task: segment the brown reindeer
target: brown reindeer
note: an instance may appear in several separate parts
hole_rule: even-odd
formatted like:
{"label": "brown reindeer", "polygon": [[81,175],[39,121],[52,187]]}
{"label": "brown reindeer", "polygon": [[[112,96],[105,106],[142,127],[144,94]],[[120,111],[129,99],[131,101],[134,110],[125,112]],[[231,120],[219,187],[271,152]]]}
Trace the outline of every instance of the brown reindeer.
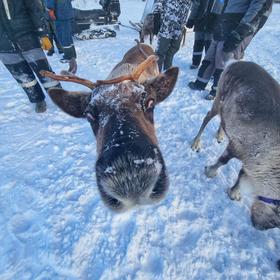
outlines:
{"label": "brown reindeer", "polygon": [[87,118],[96,137],[98,158],[96,164],[96,174],[98,189],[105,204],[110,208],[116,211],[124,211],[136,205],[150,204],[162,199],[168,188],[168,177],[164,161],[159,148],[154,126],[153,114],[155,106],[169,96],[175,85],[178,74],[178,68],[172,68],[160,75],[157,64],[157,59],[152,48],[144,44],[139,44],[127,52],[120,63],[115,66],[106,80],[94,83],[76,76],[66,75],[57,75],[50,73],[43,73],[57,80],[71,81],[82,84],[92,89],[92,92],[71,92],[56,88],[49,90],[50,97],[61,109],[72,116],[79,118]]}
{"label": "brown reindeer", "polygon": [[215,116],[219,114],[221,118],[221,128],[219,129],[218,138],[220,138],[223,129],[229,141],[227,148],[215,164],[206,168],[206,175],[213,178],[217,173],[217,169],[233,158],[239,159],[243,165],[241,169],[237,180],[233,187],[229,189],[228,193],[230,198],[234,200],[241,200],[240,187],[245,185],[251,187],[255,198],[251,208],[251,219],[254,226],[258,229],[263,230],[276,227],[280,228],[280,87],[277,81],[272,78],[266,71],[256,64],[251,62],[237,62],[229,66],[223,73],[218,86],[218,94],[213,104],[212,108],[204,119],[198,134],[195,139],[192,148],[198,151],[201,134],[208,122]]}

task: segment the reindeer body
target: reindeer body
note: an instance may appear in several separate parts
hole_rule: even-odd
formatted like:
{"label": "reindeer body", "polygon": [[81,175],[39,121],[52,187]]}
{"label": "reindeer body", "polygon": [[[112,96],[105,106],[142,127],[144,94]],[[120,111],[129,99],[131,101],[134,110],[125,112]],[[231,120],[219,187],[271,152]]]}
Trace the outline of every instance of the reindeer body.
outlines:
{"label": "reindeer body", "polygon": [[96,173],[97,185],[101,196],[106,206],[115,211],[124,211],[137,205],[151,204],[162,199],[166,194],[168,187],[168,177],[164,161],[158,145],[153,119],[153,111],[156,104],[164,100],[171,92],[176,82],[178,74],[178,68],[172,68],[164,73],[159,74],[156,58],[153,50],[149,45],[139,44],[130,49],[124,56],[121,62],[114,67],[106,80],[93,83],[75,76],[59,76],[48,73],[51,77],[61,80],[72,81],[86,85],[91,88],[93,92],[70,92],[59,89],[49,89],[49,94],[53,101],[65,112],[75,117],[82,118],[87,118],[96,137],[98,158],[96,162]]}
{"label": "reindeer body", "polygon": [[154,33],[154,15],[152,14],[147,14],[147,15],[144,20],[143,25],[140,32],[140,42],[144,42],[146,37],[149,36],[149,43],[152,44]]}
{"label": "reindeer body", "polygon": [[[129,50],[124,56],[121,62],[118,63],[113,69],[107,78],[108,79],[112,79],[120,76],[129,74],[129,73],[133,72],[138,65],[147,59],[150,55],[154,55],[155,53],[152,47],[148,45],[144,44],[139,44],[137,41],[137,45]],[[145,68],[145,69],[140,76],[138,82],[142,82],[150,78],[157,76],[159,73],[159,71],[157,63],[155,63]]]}
{"label": "reindeer body", "polygon": [[229,191],[229,195],[231,199],[240,200],[240,187],[245,184],[251,187],[255,199],[251,209],[251,218],[254,226],[259,229],[266,229],[276,227],[280,227],[280,85],[266,71],[256,64],[251,62],[238,62],[229,66],[222,75],[218,87],[218,95],[214,101],[212,109],[208,113],[204,120],[200,130],[193,144],[193,149],[198,149],[201,134],[206,125],[215,115],[219,114],[221,118],[221,126],[229,141],[227,148],[215,164],[206,168],[206,175],[210,177],[215,176],[219,167],[225,164],[232,158],[237,158],[241,161],[243,165],[236,183]]}

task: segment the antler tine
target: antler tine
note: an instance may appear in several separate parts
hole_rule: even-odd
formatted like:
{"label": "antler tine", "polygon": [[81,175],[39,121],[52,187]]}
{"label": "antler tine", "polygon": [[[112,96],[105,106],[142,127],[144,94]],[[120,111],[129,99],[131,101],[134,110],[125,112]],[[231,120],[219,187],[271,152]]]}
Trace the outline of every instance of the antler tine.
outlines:
{"label": "antler tine", "polygon": [[132,74],[122,76],[108,80],[98,80],[96,81],[96,85],[107,84],[112,84],[119,83],[123,81],[129,80],[134,81],[138,81],[140,77],[143,72],[147,68],[151,65],[155,63],[158,59],[158,57],[154,55],[150,55],[147,59],[137,66],[134,70]]}
{"label": "antler tine", "polygon": [[149,55],[146,60],[139,64],[133,72],[132,74],[133,80],[137,81],[140,77],[143,72],[150,66],[157,62],[158,58],[156,55]]}
{"label": "antler tine", "polygon": [[51,72],[42,70],[41,72],[40,70],[40,74],[45,77],[48,77],[54,80],[60,81],[71,82],[77,83],[85,86],[91,89],[94,89],[97,85],[97,84],[85,79],[79,77],[74,75],[58,75]]}

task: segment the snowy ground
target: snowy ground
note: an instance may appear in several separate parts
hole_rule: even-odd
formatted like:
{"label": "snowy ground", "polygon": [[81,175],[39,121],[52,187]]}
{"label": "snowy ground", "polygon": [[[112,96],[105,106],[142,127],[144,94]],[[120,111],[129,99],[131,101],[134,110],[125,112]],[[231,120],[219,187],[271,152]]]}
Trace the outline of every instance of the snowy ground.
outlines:
{"label": "snowy ground", "polygon": [[[220,279],[251,280],[260,279],[275,280],[280,278],[275,266],[275,261],[280,258],[280,230],[258,231],[251,227],[248,204],[244,200],[240,203],[230,201],[225,193],[226,188],[234,183],[240,167],[238,162],[234,161],[222,168],[215,179],[207,179],[203,172],[205,165],[214,162],[225,146],[216,143],[213,137],[218,124],[218,119],[210,124],[203,137],[203,150],[198,154],[191,151],[190,144],[210,104],[201,97],[206,93],[191,92],[186,85],[197,74],[189,69],[193,34],[188,34],[187,45],[179,51],[174,63],[181,68],[179,80],[172,95],[156,109],[155,119],[160,146],[165,158],[170,177],[170,189],[166,199],[159,204],[134,210],[117,216],[106,209],[100,199],[96,186],[94,164],[96,158],[94,137],[87,122],[69,117],[54,106],[48,98],[48,112],[41,115],[35,114],[25,95],[1,64],[0,67],[0,131],[0,274],[0,279],[72,280],[85,279],[121,280],[128,279],[159,280],[164,279],[181,280],[186,279],[213,280]],[[138,35],[131,30],[122,28],[116,38],[94,41],[77,41],[79,75],[94,80],[105,78],[109,71],[121,58],[127,49],[134,45],[133,39]],[[257,62],[266,68],[276,79],[280,80],[279,40],[280,36],[280,5],[275,5],[273,13],[266,26],[257,36],[248,50],[246,58]],[[121,19],[124,23],[129,19],[136,21],[140,18],[145,3],[139,0],[121,0],[123,15]],[[50,61],[55,71],[59,72],[63,67],[54,55]],[[63,84],[66,89],[78,88],[71,84]]]}

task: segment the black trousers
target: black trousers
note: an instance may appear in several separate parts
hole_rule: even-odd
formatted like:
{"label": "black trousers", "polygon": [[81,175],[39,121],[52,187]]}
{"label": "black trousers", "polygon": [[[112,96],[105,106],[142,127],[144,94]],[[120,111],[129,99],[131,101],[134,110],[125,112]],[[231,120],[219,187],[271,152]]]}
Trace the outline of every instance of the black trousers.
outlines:
{"label": "black trousers", "polygon": [[0,59],[5,66],[9,71],[18,83],[23,89],[27,95],[31,103],[36,103],[41,101],[45,99],[44,91],[43,90],[39,83],[39,81],[46,91],[48,88],[60,86],[59,82],[53,80],[49,78],[41,76],[40,72],[41,70],[52,71],[52,70],[48,62],[42,49],[33,49],[32,50],[19,53],[20,52],[6,53],[0,53]]}
{"label": "black trousers", "polygon": [[213,35],[210,33],[202,31],[196,31],[195,34],[195,39],[193,49],[192,65],[193,65],[198,67],[200,65],[202,57],[203,52],[205,49],[205,53],[206,53],[210,45],[213,38]]}

